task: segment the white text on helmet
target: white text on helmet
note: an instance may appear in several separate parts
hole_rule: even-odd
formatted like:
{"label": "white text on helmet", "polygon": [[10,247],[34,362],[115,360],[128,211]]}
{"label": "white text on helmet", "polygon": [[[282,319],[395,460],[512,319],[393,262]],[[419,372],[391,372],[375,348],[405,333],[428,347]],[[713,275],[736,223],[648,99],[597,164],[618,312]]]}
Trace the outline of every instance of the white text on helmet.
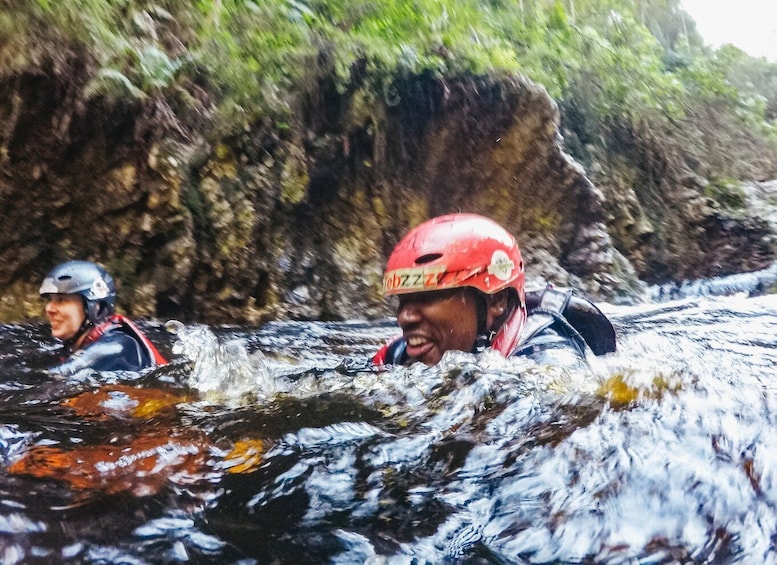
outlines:
{"label": "white text on helmet", "polygon": [[424,267],[415,268],[397,269],[384,274],[384,292],[388,293],[395,292],[403,292],[417,290],[428,290],[437,287],[439,277],[447,270],[443,265],[430,268]]}
{"label": "white text on helmet", "polygon": [[513,272],[515,265],[506,252],[502,250],[496,250],[493,254],[488,269],[488,273],[503,281],[509,280]]}
{"label": "white text on helmet", "polygon": [[444,266],[436,266],[434,267],[425,267],[398,269],[386,273],[384,277],[384,293],[389,294],[424,291],[460,287],[469,279],[478,275],[486,270],[485,266],[450,271]]}

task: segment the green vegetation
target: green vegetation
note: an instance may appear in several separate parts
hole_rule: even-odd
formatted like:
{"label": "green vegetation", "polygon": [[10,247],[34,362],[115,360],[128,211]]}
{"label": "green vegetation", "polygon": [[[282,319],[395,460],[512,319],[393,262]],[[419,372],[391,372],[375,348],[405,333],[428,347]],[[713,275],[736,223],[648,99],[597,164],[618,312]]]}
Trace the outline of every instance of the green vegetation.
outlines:
{"label": "green vegetation", "polygon": [[58,59],[83,52],[93,63],[83,97],[106,96],[155,107],[174,124],[199,123],[221,134],[240,130],[262,118],[272,120],[278,129],[287,127],[300,94],[314,91],[321,78],[333,79],[338,93],[355,92],[365,101],[390,97],[392,82],[404,75],[424,73],[439,77],[488,74],[496,77],[519,72],[545,86],[561,107],[566,130],[574,135],[567,146],[584,164],[627,146],[652,155],[653,161],[665,162],[681,158],[708,176],[739,178],[777,174],[777,64],[755,59],[730,46],[715,51],[704,46],[690,18],[680,9],[679,0],[282,0],[194,0],[188,3],[171,0],[33,0],[7,3],[0,15],[0,81],[39,68],[56,71]]}
{"label": "green vegetation", "polygon": [[730,213],[734,213],[741,211],[745,208],[746,200],[745,192],[740,182],[732,179],[711,179],[710,183],[706,186],[704,191],[705,195],[711,198],[717,202]]}

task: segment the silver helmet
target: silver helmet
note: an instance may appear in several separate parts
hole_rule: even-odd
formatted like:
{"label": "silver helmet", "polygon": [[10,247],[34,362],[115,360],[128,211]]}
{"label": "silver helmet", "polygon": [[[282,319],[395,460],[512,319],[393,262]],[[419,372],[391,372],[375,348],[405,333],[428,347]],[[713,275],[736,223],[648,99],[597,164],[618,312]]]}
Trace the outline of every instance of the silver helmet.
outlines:
{"label": "silver helmet", "polygon": [[102,267],[92,262],[75,260],[60,264],[50,271],[44,279],[39,291],[40,295],[44,297],[54,294],[79,295],[83,296],[86,319],[93,325],[100,323],[114,313],[117,296],[114,281],[110,274]]}

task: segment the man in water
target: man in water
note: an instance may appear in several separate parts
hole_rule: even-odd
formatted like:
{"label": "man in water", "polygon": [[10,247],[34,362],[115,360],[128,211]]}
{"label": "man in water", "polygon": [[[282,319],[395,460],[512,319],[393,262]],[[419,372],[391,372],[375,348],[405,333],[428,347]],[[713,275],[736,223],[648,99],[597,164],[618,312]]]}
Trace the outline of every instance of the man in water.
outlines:
{"label": "man in water", "polygon": [[115,313],[116,291],[113,279],[102,266],[87,261],[69,261],[55,267],[45,278],[40,288],[40,295],[48,300],[44,311],[51,324],[52,335],[63,342],[68,358],[49,371],[70,376],[83,369],[90,368],[97,371],[136,371],[168,363],[156,348],[134,323],[124,316]]}
{"label": "man in water", "polygon": [[477,352],[489,347],[506,356],[528,356],[540,362],[573,365],[584,364],[589,351],[600,354],[615,350],[615,335],[611,323],[594,305],[570,291],[564,292],[549,288],[526,294],[524,267],[520,250],[513,236],[497,223],[487,218],[473,214],[450,214],[426,221],[409,232],[397,245],[389,258],[384,276],[384,294],[398,297],[397,321],[404,334],[384,346],[373,358],[373,364],[410,364],[416,362],[432,365],[437,364],[447,350]]}

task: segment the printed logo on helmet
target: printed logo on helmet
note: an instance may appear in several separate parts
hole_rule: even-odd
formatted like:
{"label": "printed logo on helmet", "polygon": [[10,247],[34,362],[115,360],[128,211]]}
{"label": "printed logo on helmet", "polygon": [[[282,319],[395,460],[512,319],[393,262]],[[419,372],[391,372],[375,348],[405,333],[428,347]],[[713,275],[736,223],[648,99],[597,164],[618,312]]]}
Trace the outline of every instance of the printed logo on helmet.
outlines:
{"label": "printed logo on helmet", "polygon": [[94,298],[98,299],[102,299],[107,297],[110,292],[108,286],[102,278],[97,278],[93,283],[90,289],[90,293]]}
{"label": "printed logo on helmet", "polygon": [[416,268],[397,269],[386,273],[384,277],[384,293],[393,293],[432,290],[437,288],[441,275],[446,272],[446,267],[442,266],[437,266],[429,268],[422,267]]}
{"label": "printed logo on helmet", "polygon": [[488,273],[494,276],[498,279],[504,281],[509,280],[515,267],[515,263],[511,260],[505,251],[501,250],[496,250],[493,254],[488,269]]}

